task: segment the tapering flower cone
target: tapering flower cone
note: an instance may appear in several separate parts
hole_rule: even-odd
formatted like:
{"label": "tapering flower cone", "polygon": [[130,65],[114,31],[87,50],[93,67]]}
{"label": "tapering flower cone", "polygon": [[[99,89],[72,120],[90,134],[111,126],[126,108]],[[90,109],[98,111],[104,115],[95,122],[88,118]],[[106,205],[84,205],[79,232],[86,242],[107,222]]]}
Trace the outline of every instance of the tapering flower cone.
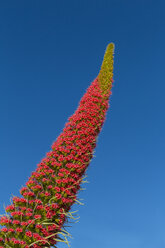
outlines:
{"label": "tapering flower cone", "polygon": [[20,191],[22,197],[13,197],[11,205],[6,207],[7,215],[1,216],[0,223],[3,226],[0,230],[0,248],[5,247],[25,248],[56,247],[57,241],[62,241],[61,237],[65,237],[67,233],[64,229],[66,221],[71,215],[69,211],[72,205],[77,201],[76,198],[84,174],[92,158],[93,151],[96,145],[96,139],[103,125],[108,107],[109,96],[111,95],[111,91],[113,79],[113,60],[114,44],[109,44],[106,50],[100,73],[87,90],[80,102],[77,110],[69,119],[62,132],[52,146],[52,150],[46,154],[46,157],[37,165],[37,169],[31,175],[25,186]]}

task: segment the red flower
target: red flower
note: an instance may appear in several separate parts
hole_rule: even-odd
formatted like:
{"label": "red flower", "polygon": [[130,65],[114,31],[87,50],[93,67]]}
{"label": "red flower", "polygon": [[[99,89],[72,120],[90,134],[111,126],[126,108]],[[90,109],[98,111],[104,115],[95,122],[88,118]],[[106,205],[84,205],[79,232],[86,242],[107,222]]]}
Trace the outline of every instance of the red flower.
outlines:
{"label": "red flower", "polygon": [[34,215],[34,219],[40,219],[41,217],[41,215]]}
{"label": "red flower", "polygon": [[55,196],[57,199],[61,199],[62,196],[60,195],[62,194],[56,193]]}
{"label": "red flower", "polygon": [[16,232],[18,232],[22,233],[23,231],[23,229],[21,228],[16,228]]}
{"label": "red flower", "polygon": [[33,236],[31,231],[28,231],[25,233],[27,237],[32,237]]}

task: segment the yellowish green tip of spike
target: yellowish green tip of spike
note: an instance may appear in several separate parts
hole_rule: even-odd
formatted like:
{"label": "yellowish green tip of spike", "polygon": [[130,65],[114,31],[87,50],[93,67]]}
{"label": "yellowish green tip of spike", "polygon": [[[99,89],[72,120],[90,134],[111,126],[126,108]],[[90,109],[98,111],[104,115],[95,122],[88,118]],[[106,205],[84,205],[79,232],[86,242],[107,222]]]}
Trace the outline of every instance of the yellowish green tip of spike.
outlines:
{"label": "yellowish green tip of spike", "polygon": [[103,94],[109,93],[107,92],[112,88],[113,76],[113,65],[114,45],[113,43],[109,43],[107,47],[105,52],[104,57],[102,64],[101,69],[99,73],[97,78],[98,78],[99,83]]}

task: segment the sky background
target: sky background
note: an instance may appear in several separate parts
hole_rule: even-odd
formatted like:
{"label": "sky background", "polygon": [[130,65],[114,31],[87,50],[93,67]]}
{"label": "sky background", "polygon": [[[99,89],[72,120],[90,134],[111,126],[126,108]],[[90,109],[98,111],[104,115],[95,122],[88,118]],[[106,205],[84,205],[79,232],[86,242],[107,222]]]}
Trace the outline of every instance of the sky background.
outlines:
{"label": "sky background", "polygon": [[92,81],[97,77],[107,44],[111,42],[115,42],[114,75],[114,86],[106,121],[99,138],[95,156],[87,172],[89,183],[85,185],[86,190],[78,196],[84,199],[85,206],[76,206],[79,211],[80,221],[68,229],[73,236],[70,248],[165,248],[165,154],[164,150],[165,140],[165,75],[164,71],[165,51],[165,18],[164,14],[165,0],[106,0],[97,1],[77,0],[63,1],[51,0],[47,1],[39,0],[6,0],[0,2],[0,138],[0,214],[4,213],[3,205],[9,205],[12,194],[19,195],[19,190],[25,183],[36,166],[49,150],[52,144],[61,132],[68,117],[72,115],[85,91]]}

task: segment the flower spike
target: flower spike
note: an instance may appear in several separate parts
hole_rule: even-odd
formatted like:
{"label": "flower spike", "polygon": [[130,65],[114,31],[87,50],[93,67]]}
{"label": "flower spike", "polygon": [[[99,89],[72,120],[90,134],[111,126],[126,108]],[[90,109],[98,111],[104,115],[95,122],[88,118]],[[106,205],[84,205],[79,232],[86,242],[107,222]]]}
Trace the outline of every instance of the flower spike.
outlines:
{"label": "flower spike", "polygon": [[75,219],[70,210],[74,203],[78,203],[77,194],[81,187],[86,170],[93,156],[93,153],[96,145],[97,137],[102,127],[105,120],[106,114],[109,104],[109,97],[111,93],[113,79],[113,60],[114,46],[111,42],[107,48],[99,75],[91,84],[82,98],[76,111],[68,120],[62,132],[52,145],[52,150],[48,152],[38,165],[35,171],[31,175],[25,185],[20,191],[22,197],[12,197],[11,205],[6,207],[7,214],[0,217],[0,224],[2,227],[0,230],[0,248],[29,248],[56,247],[56,242],[63,242],[68,244],[66,236],[71,236],[65,229],[67,223],[69,219]]}

